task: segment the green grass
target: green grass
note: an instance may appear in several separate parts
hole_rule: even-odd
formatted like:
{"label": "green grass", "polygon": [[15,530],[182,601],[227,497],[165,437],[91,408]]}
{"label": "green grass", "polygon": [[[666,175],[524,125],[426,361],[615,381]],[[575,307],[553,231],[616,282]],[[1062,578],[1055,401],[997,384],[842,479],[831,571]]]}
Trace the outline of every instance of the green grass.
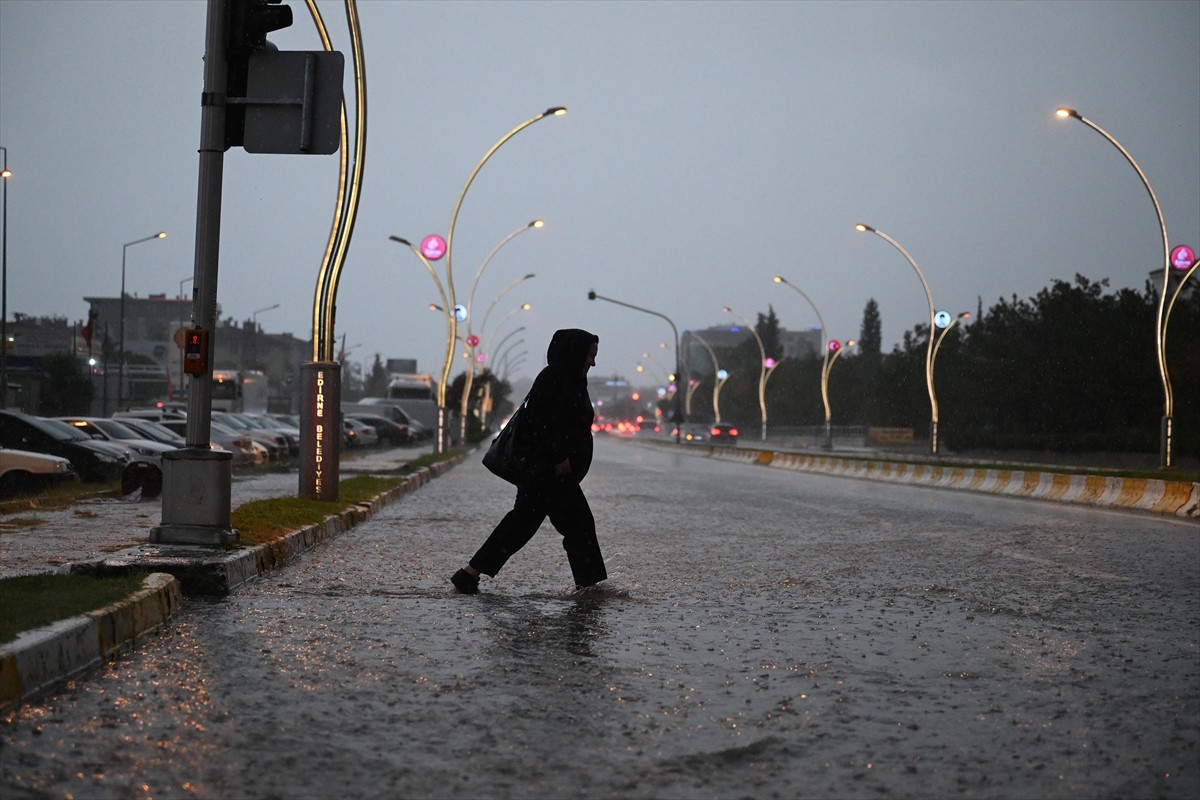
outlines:
{"label": "green grass", "polygon": [[141,588],[146,572],[139,572],[104,578],[75,575],[46,574],[12,577],[0,580],[0,606],[5,612],[0,617],[0,644],[14,640],[19,633],[98,609],[126,597]]}
{"label": "green grass", "polygon": [[[0,643],[9,642],[19,633],[100,608],[124,598],[140,588],[146,572],[101,578],[79,575],[34,575],[0,579]],[[333,503],[298,497],[276,498],[246,503],[231,513],[231,524],[239,531],[241,545],[255,545],[268,542],[373,498],[404,483],[406,476],[417,469],[456,457],[460,450],[437,454],[427,454],[415,459],[392,476],[359,475],[339,482],[339,500]],[[119,491],[119,486],[86,484],[61,488],[37,499],[25,498],[13,502],[12,508],[0,508],[0,514],[31,508],[45,509],[69,507],[73,503],[106,491]],[[10,526],[14,523],[35,524],[42,522],[36,518],[6,519]],[[96,515],[90,511],[79,511],[81,515]]]}

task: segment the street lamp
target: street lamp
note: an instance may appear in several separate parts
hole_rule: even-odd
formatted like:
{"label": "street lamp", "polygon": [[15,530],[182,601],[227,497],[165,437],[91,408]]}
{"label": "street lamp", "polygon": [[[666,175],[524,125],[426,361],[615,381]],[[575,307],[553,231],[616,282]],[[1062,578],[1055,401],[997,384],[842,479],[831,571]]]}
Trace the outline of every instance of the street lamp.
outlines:
{"label": "street lamp", "polygon": [[1157,362],[1164,398],[1160,432],[1160,467],[1167,468],[1173,467],[1173,392],[1166,357],[1166,335],[1171,310],[1184,284],[1195,272],[1195,264],[1184,276],[1168,305],[1167,296],[1171,272],[1170,246],[1161,207],[1145,174],[1129,152],[1109,133],[1071,108],[1061,107],[1056,110],[1056,116],[1061,119],[1074,118],[1096,131],[1117,149],[1137,173],[1152,202],[1158,220],[1162,243],[1163,282],[1157,309],[1155,337]]}
{"label": "street lamp", "polygon": [[747,327],[758,345],[760,352],[760,373],[758,393],[761,418],[761,438],[764,442],[767,437],[767,410],[765,400],[765,387],[768,375],[779,365],[772,359],[768,359],[762,339],[755,327],[726,305],[721,311],[731,314]]}
{"label": "street lamp", "polygon": [[832,442],[831,419],[829,415],[830,403],[828,389],[829,378],[833,365],[845,349],[856,346],[857,342],[852,339],[846,342],[845,346],[836,340],[829,340],[825,346],[826,354],[821,373],[821,387],[822,397],[826,410],[825,443],[824,448],[832,450]]}
{"label": "street lamp", "polygon": [[[270,306],[258,309],[252,312],[252,367],[258,369],[258,345],[259,329],[257,323],[257,314],[279,308],[281,304],[277,303]],[[338,358],[339,363],[344,359]]]}
{"label": "street lamp", "polygon": [[960,321],[970,318],[971,314],[965,311],[960,313],[949,321],[938,336],[933,351],[933,363],[936,364],[936,359],[941,346],[944,339],[951,329],[955,327]]}
{"label": "street lamp", "polygon": [[168,235],[165,231],[161,231],[156,234],[125,243],[123,247],[120,297],[119,303],[120,307],[119,314],[120,318],[119,327],[119,360],[118,407],[122,406],[124,401],[124,378],[125,344],[124,334],[125,326],[125,296],[126,274],[126,256],[129,247],[141,243],[164,238]]}
{"label": "street lamp", "polygon": [[[473,299],[479,281],[486,267],[502,247],[517,236],[527,231],[544,227],[544,220],[536,219],[510,233],[492,248],[477,270],[471,285],[466,306],[467,311],[468,355],[473,355],[474,345],[469,343],[473,332]],[[460,405],[460,441],[465,442],[467,434],[467,417],[469,409],[469,396],[472,388],[474,376],[474,359],[469,357],[468,364],[464,374],[464,382]],[[519,279],[504,290],[505,292],[523,279]],[[482,324],[479,333],[484,333]],[[526,278],[533,277],[527,274]]]}
{"label": "street lamp", "polygon": [[443,452],[446,448],[446,407],[445,400],[446,386],[453,363],[458,320],[449,310],[455,308],[457,303],[453,280],[452,257],[454,236],[458,215],[467,192],[482,167],[500,147],[523,129],[544,118],[562,116],[567,113],[566,107],[553,107],[523,122],[507,133],[488,150],[472,171],[462,189],[454,207],[447,233],[445,253],[446,265],[446,286],[448,296],[432,267],[422,254],[408,241],[395,236],[389,238],[409,246],[422,260],[433,276],[443,297],[448,327],[447,348],[438,389],[438,414],[436,452]]}
{"label": "street lamp", "polygon": [[[588,300],[595,300],[599,299],[659,317],[667,322],[673,330],[675,351],[675,370],[676,380],[682,373],[678,329],[673,321],[664,314],[617,300],[599,295],[593,290],[588,291]],[[676,444],[681,443],[682,429],[686,419],[680,404],[680,394],[676,391],[674,399],[673,421],[676,426]]]}
{"label": "street lamp", "polygon": [[[720,368],[714,351],[708,342],[692,330],[689,335],[698,341],[709,354],[713,364],[714,374],[713,402],[714,422],[719,424],[721,420],[719,409],[719,396],[720,390],[728,377],[728,372]],[[687,412],[690,417],[690,403]],[[688,398],[690,402],[690,391]]]}
{"label": "street lamp", "polygon": [[781,276],[774,276],[774,283],[785,285],[794,290],[804,298],[817,315],[821,328],[822,346],[823,356],[821,373],[822,379],[822,395],[825,418],[825,449],[832,449],[831,408],[825,382],[830,360],[830,353],[827,329],[823,316],[815,304],[805,292]]}
{"label": "street lamp", "polygon": [[7,325],[7,195],[8,181],[12,174],[7,165],[7,148],[0,145],[0,150],[3,154],[3,160],[0,166],[0,180],[3,184],[2,195],[2,218],[0,238],[0,409],[7,408],[8,385],[7,380],[7,352],[8,348]]}
{"label": "street lamp", "polygon": [[929,318],[929,336],[927,348],[925,373],[927,388],[931,409],[930,452],[935,456],[938,452],[938,408],[933,380],[933,356],[935,317],[935,311],[928,283],[916,262],[901,245],[885,233],[865,224],[860,223],[855,226],[856,231],[873,233],[888,242],[902,254],[916,273],[924,290],[928,306]]}

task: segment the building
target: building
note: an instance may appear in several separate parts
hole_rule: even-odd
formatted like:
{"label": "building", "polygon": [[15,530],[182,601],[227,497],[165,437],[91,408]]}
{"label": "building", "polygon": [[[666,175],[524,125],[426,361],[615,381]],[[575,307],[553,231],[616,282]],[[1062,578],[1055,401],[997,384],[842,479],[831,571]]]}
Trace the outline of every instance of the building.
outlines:
{"label": "building", "polygon": [[[720,325],[697,331],[684,331],[681,336],[680,348],[682,352],[685,369],[693,375],[708,376],[714,373],[714,357],[719,368],[726,369],[730,363],[733,352],[754,337],[749,329],[743,326]],[[822,337],[820,328],[800,331],[790,331],[781,327],[778,332],[783,359],[797,359],[809,356],[821,356]]]}

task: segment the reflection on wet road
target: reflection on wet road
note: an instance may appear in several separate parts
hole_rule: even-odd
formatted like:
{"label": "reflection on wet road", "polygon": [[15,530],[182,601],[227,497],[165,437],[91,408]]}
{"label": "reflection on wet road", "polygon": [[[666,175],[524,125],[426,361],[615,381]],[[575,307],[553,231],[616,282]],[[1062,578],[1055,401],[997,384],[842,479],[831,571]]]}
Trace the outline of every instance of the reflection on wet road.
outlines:
{"label": "reflection on wet road", "polygon": [[1152,517],[774,471],[601,440],[588,491],[612,578],[599,588],[575,594],[559,538],[548,525],[477,597],[453,594],[447,577],[472,553],[512,500],[509,491],[472,459],[341,538],[219,603],[190,602],[169,630],[100,673],[11,716],[0,729],[0,787],[5,797],[634,797],[655,798],[933,796],[1005,797],[1192,796],[1200,789],[1200,592],[1200,550],[1194,527]]}

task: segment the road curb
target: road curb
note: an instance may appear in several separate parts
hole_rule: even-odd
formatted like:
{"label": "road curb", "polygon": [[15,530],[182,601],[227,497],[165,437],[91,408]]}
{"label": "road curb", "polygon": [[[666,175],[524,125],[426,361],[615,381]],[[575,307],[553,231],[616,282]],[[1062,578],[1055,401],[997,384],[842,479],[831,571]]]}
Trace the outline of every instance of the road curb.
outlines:
{"label": "road curb", "polygon": [[139,570],[151,571],[139,591],[104,608],[22,633],[14,640],[0,646],[0,712],[41,695],[84,674],[161,629],[182,606],[184,596],[203,595],[225,596],[251,579],[283,566],[287,561],[371,518],[388,504],[449,471],[467,457],[466,453],[414,472],[403,483],[367,501],[263,545],[214,556],[211,548],[149,544],[113,553],[100,558],[71,564],[70,573],[100,576]]}
{"label": "road curb", "polygon": [[182,605],[182,594],[179,582],[171,574],[153,573],[145,578],[141,589],[126,598],[103,608],[19,634],[16,639],[0,647],[0,711],[51,689],[94,668],[123,650],[132,649],[139,640],[158,631]]}
{"label": "road curb", "polygon": [[1077,475],[1039,470],[997,469],[884,461],[875,459],[806,454],[740,447],[708,446],[684,449],[689,452],[722,460],[756,464],[768,467],[872,480],[1112,508],[1137,510],[1186,518],[1200,518],[1200,483],[1154,479],[1113,477],[1098,475]]}

